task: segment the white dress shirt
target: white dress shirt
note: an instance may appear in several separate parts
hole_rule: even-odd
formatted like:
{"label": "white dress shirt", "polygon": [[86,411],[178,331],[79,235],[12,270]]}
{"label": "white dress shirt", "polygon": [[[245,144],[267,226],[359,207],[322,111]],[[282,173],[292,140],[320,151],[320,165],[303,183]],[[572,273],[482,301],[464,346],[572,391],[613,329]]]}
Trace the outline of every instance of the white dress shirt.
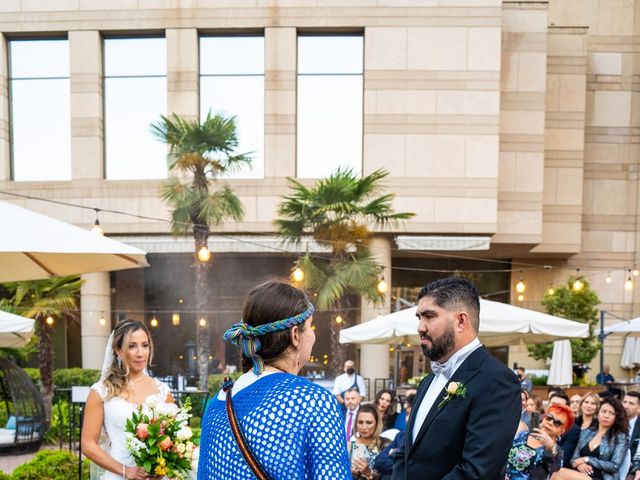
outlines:
{"label": "white dress shirt", "polygon": [[449,380],[464,361],[470,354],[482,345],[477,337],[475,339],[452,355],[444,365],[450,368],[450,374],[448,377],[442,374],[437,374],[431,383],[416,412],[415,420],[412,432],[412,443],[414,442],[429,412],[438,399],[438,396]]}
{"label": "white dress shirt", "polygon": [[360,394],[365,398],[367,397],[366,387],[363,379],[361,376],[356,374],[350,375],[344,373],[335,378],[334,386],[332,391],[334,395],[338,395],[352,387],[355,383],[358,388]]}
{"label": "white dress shirt", "polygon": [[631,439],[636,422],[638,418],[637,416],[636,416],[631,419],[630,418],[628,423],[629,425],[628,432],[629,440],[631,440]]}

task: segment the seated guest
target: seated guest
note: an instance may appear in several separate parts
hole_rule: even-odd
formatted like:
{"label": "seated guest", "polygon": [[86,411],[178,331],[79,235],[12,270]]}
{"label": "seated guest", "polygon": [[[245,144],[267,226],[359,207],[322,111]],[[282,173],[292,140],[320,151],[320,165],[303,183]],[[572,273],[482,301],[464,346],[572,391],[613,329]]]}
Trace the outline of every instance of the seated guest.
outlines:
{"label": "seated guest", "polygon": [[407,390],[405,400],[404,410],[397,415],[394,427],[402,432],[406,430],[407,423],[412,404],[416,394],[417,390],[411,389]]}
{"label": "seated guest", "polygon": [[582,430],[571,463],[575,470],[563,468],[553,476],[553,480],[617,480],[619,470],[625,457],[628,447],[626,414],[619,400],[612,397],[603,400],[598,413],[598,422],[588,429]]}
{"label": "seated guest", "polygon": [[348,451],[351,462],[351,472],[354,480],[370,480],[374,478],[373,468],[373,464],[380,451],[380,434],[382,429],[382,425],[377,408],[371,404],[361,405],[356,416],[356,431],[348,443]]}
{"label": "seated guest", "polygon": [[597,421],[597,416],[600,405],[600,398],[595,392],[588,392],[583,396],[579,406],[579,416],[577,417],[573,426],[562,438],[558,443],[564,451],[565,467],[571,467],[569,462],[573,455],[580,436],[581,431],[594,426]]}
{"label": "seated guest", "polygon": [[393,392],[389,390],[381,390],[376,394],[376,398],[374,403],[382,420],[382,430],[387,430],[393,428],[398,414],[396,411],[396,407],[395,396]]}
{"label": "seated guest", "polygon": [[562,456],[562,451],[556,444],[558,438],[572,426],[574,418],[570,408],[560,403],[549,407],[542,419],[538,428],[534,428],[531,432],[523,431],[516,435],[508,457],[506,468],[506,480],[545,480],[552,474],[561,468]]}
{"label": "seated guest", "polygon": [[569,406],[570,402],[569,398],[565,392],[561,389],[551,392],[549,396],[548,406],[555,404],[563,404]]}
{"label": "seated guest", "polygon": [[530,397],[529,392],[525,389],[521,389],[521,406],[522,404],[521,412],[521,416],[520,420],[524,423],[528,425],[530,422],[530,418],[531,418],[530,414],[527,410],[527,403]]}
{"label": "seated guest", "polygon": [[575,394],[570,397],[570,406],[573,412],[575,417],[577,418],[580,414],[579,410],[581,401],[582,401],[582,396],[578,394]]}
{"label": "seated guest", "polygon": [[379,480],[390,480],[393,472],[393,463],[395,459],[395,455],[400,447],[402,447],[404,440],[405,432],[401,431],[396,436],[392,442],[388,446],[384,448],[376,458],[374,464],[374,479],[376,471],[379,476]]}

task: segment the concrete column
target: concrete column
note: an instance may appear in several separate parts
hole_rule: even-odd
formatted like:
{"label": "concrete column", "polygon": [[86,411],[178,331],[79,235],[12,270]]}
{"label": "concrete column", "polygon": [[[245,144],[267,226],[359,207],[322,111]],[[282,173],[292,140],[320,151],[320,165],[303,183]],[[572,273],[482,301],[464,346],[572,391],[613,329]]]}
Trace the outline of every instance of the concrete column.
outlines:
{"label": "concrete column", "polygon": [[264,159],[265,165],[265,177],[276,177],[295,176],[296,172],[296,71],[297,37],[295,28],[265,28],[265,147]]}
{"label": "concrete column", "polygon": [[72,179],[104,179],[104,126],[102,52],[102,40],[99,31],[69,31],[70,60],[71,118],[71,153]]}
{"label": "concrete column", "polygon": [[192,119],[198,119],[199,115],[199,51],[198,34],[196,29],[167,29],[166,33],[167,51],[167,111],[169,115],[175,114]]}
{"label": "concrete column", "polygon": [[[374,382],[376,378],[390,378],[389,345],[361,345],[359,370],[362,376],[370,379],[370,390],[368,393],[370,400],[374,395]],[[384,266],[384,278],[388,285],[391,286],[391,239],[384,237],[375,237],[371,244],[371,250],[374,257],[378,263]],[[375,319],[380,314],[385,314],[390,312],[390,298],[391,294],[389,289],[385,296],[384,304],[379,308],[362,298],[361,317],[361,323]]]}
{"label": "concrete column", "polygon": [[[102,365],[105,347],[111,330],[110,278],[108,272],[102,272],[82,275],[83,284],[81,288],[81,327],[82,349],[82,367],[100,369]],[[104,327],[98,322],[103,313],[106,320]]]}
{"label": "concrete column", "polygon": [[6,38],[0,34],[0,181],[9,181],[11,172],[10,165],[10,141],[9,118],[9,107],[8,70],[7,45]]}

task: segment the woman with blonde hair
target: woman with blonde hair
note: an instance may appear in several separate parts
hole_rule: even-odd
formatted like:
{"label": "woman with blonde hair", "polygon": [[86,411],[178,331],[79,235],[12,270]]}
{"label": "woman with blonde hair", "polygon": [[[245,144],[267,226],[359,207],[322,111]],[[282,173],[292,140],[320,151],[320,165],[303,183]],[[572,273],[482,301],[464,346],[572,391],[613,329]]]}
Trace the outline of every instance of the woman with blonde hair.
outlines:
{"label": "woman with blonde hair", "polygon": [[376,406],[369,404],[364,404],[359,409],[356,416],[356,429],[355,433],[350,440],[348,446],[349,455],[351,462],[351,469],[353,480],[371,480],[378,477],[377,473],[373,471],[373,465],[376,458],[381,450],[381,441],[380,436],[383,426],[380,414]]}
{"label": "woman with blonde hair", "polygon": [[[157,478],[149,474],[141,467],[137,467],[126,446],[125,425],[127,420],[149,396],[156,395],[159,402],[173,403],[173,398],[167,385],[152,378],[146,373],[153,357],[153,346],[149,330],[143,323],[135,320],[124,320],[116,326],[108,340],[100,380],[92,386],[86,402],[81,442],[83,454],[96,464],[106,470],[103,480],[129,479],[141,480]],[[98,442],[103,426],[109,439],[110,447],[108,452],[102,449]]]}
{"label": "woman with blonde hair", "polygon": [[573,455],[582,431],[587,429],[597,423],[597,417],[601,401],[599,396],[594,392],[587,392],[581,399],[578,409],[578,415],[573,426],[566,434],[563,438],[560,444],[564,454],[565,462],[566,466],[569,466],[569,460]]}

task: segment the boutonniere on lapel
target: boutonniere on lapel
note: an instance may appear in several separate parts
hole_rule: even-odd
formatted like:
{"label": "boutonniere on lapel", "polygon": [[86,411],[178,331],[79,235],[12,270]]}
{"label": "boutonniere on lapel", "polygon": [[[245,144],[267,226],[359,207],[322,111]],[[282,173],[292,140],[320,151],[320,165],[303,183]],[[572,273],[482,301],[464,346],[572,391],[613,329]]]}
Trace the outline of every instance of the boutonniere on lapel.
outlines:
{"label": "boutonniere on lapel", "polygon": [[467,389],[465,385],[461,382],[450,382],[446,389],[446,393],[441,402],[436,406],[439,408],[443,407],[446,403],[455,398],[466,398],[467,393]]}

